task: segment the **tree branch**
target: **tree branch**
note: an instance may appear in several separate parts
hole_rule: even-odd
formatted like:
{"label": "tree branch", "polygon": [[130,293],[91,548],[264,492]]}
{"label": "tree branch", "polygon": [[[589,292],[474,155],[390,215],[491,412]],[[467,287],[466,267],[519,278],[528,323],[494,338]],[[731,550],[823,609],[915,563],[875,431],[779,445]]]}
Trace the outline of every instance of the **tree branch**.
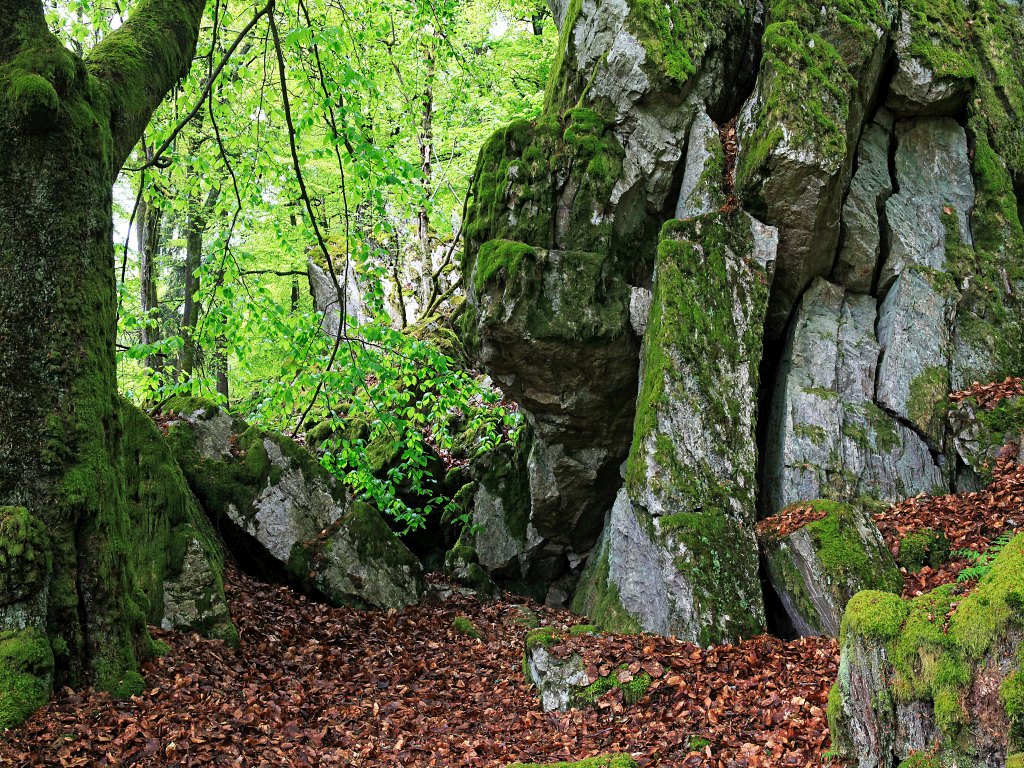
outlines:
{"label": "tree branch", "polygon": [[207,0],[142,0],[124,25],[110,34],[93,50],[86,63],[93,75],[106,85],[111,99],[111,128],[113,136],[113,171],[118,171],[141,136],[152,115],[170,89],[189,72],[198,39],[200,22]]}

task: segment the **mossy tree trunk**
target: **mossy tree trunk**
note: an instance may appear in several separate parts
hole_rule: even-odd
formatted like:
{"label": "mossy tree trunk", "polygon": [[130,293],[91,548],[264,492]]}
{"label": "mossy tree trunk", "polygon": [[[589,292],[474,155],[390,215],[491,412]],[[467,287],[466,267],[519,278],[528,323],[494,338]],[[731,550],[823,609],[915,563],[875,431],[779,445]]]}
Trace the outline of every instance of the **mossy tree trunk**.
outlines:
{"label": "mossy tree trunk", "polygon": [[132,546],[120,464],[121,427],[116,406],[114,254],[112,240],[112,183],[163,96],[190,68],[205,0],[142,0],[134,4],[129,20],[83,59],[65,49],[46,27],[42,0],[0,0],[0,416],[0,504],[26,508],[48,531],[52,569],[46,587],[45,630],[55,657],[55,684],[92,684],[124,692],[141,682],[136,665],[149,649],[137,580],[126,557]]}

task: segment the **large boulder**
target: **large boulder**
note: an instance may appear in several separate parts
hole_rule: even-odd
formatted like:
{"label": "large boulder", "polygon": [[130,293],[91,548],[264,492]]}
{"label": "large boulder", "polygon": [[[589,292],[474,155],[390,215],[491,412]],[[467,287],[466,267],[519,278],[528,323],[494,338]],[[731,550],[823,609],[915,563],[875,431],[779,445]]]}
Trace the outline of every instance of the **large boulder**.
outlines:
{"label": "large boulder", "polygon": [[1024,751],[1024,679],[1021,675],[1019,653],[1024,602],[1020,579],[1024,568],[1024,536],[1018,535],[1002,552],[977,588],[965,595],[957,585],[947,585],[909,601],[887,592],[861,591],[850,602],[842,621],[840,676],[829,698],[828,716],[834,745],[856,768],[894,768],[913,754],[934,754],[940,764],[992,768],[1008,765],[1010,755]]}
{"label": "large boulder", "polygon": [[818,500],[796,505],[786,511],[802,515],[800,526],[794,530],[779,530],[778,524],[785,522],[786,515],[767,519],[758,525],[758,540],[770,582],[780,600],[789,622],[799,636],[828,635],[838,638],[842,614],[849,600],[860,590],[870,589],[901,593],[903,586],[903,579],[868,509],[863,506]]}
{"label": "large boulder", "polygon": [[397,609],[417,601],[421,588],[421,564],[384,522],[377,511],[365,504],[348,502],[343,487],[305,449],[285,437],[251,427],[208,402],[179,399],[166,405],[164,421],[174,453],[197,497],[241,559],[271,578],[288,581],[335,604]]}
{"label": "large boulder", "polygon": [[765,626],[754,531],[757,463],[755,421],[763,324],[777,240],[774,232],[743,213],[716,214],[666,225],[658,256],[650,320],[643,348],[642,382],[625,485],[612,508],[602,542],[584,573],[574,606],[607,628],[620,628],[625,615],[640,628],[707,644],[757,634]]}

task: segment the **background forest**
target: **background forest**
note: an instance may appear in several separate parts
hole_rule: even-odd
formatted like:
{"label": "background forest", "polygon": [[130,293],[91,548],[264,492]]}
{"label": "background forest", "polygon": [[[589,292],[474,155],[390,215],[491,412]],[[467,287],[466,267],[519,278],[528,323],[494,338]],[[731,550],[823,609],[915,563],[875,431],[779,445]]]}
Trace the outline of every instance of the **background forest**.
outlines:
{"label": "background forest", "polygon": [[[164,102],[119,180],[115,193],[119,304],[118,367],[121,392],[139,405],[157,405],[176,395],[210,398],[263,427],[300,435],[313,424],[338,438],[322,446],[324,461],[361,494],[414,528],[437,506],[450,505],[426,470],[429,453],[452,450],[452,414],[467,414],[472,424],[454,424],[486,445],[516,421],[513,414],[492,408],[499,395],[464,367],[442,326],[460,313],[461,230],[467,189],[480,146],[497,125],[538,114],[557,38],[555,23],[541,0],[493,0],[336,3],[313,0],[278,9],[276,30],[268,26],[268,7],[230,1],[209,4],[191,76]],[[64,30],[67,45],[84,54],[125,17],[118,2],[57,2],[50,10],[52,28]],[[422,505],[413,509],[395,495],[398,484],[416,490]],[[373,450],[393,456],[387,476]],[[361,422],[363,430],[342,429],[345,420]],[[318,308],[312,292],[318,284],[322,299]]]}

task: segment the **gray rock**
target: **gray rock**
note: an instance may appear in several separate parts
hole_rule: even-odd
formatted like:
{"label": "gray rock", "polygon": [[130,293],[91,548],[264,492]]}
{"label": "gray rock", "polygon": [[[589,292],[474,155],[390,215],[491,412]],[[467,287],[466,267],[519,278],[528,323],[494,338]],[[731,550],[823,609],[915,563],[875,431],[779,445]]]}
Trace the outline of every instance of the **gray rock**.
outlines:
{"label": "gray rock", "polygon": [[896,68],[891,84],[886,105],[899,116],[944,115],[952,116],[957,114],[965,107],[971,88],[971,81],[951,78],[937,78],[932,70],[920,59],[911,55],[913,17],[910,11],[905,10],[900,13],[895,36]]}
{"label": "gray rock", "polygon": [[331,603],[399,609],[419,599],[421,565],[372,508],[362,503],[349,504],[342,486],[303,448],[283,436],[258,431],[212,405],[186,403],[169,424],[169,437],[189,483],[213,520],[222,526],[233,526],[237,535],[244,534],[258,552],[248,554],[270,568],[275,578],[287,580],[308,591],[325,596]]}
{"label": "gray rock", "polygon": [[184,559],[179,574],[163,581],[163,616],[160,622],[162,628],[183,631],[189,630],[200,631],[224,638],[231,619],[227,606],[223,598],[223,588],[221,579],[212,567],[210,555],[201,541],[191,537],[187,542]]}
{"label": "gray rock", "polygon": [[876,315],[874,298],[846,292],[841,288],[819,278],[806,293],[791,327],[776,380],[767,430],[764,489],[767,512],[772,515],[794,502],[819,498],[850,500],[862,495],[893,502],[939,486],[943,478],[922,438],[885,412],[875,403],[875,378],[880,348],[874,334]]}
{"label": "gray rock", "polygon": [[650,290],[645,288],[631,287],[630,292],[630,323],[637,336],[642,338],[646,331],[649,318],[652,299],[652,295]]}
{"label": "gray rock", "polygon": [[[768,527],[758,534],[758,541],[770,580],[793,626],[800,636],[827,635],[838,638],[843,610],[854,594],[864,589],[877,589],[898,593],[902,591],[903,578],[868,510],[859,505],[817,501],[805,503],[827,513],[823,519],[805,525],[793,533],[780,537]],[[837,562],[836,552],[864,553],[864,559],[854,556],[844,563]],[[822,551],[828,552],[823,560]]]}
{"label": "gray rock", "polygon": [[902,273],[890,289],[880,308],[878,324],[878,337],[883,351],[878,370],[877,383],[877,400],[883,408],[910,423],[936,448],[941,448],[944,429],[940,406],[949,393],[949,330],[954,301],[950,294],[936,289],[930,280],[913,269]]}
{"label": "gray rock", "polygon": [[891,137],[888,131],[874,121],[865,128],[857,153],[857,168],[842,210],[842,243],[833,273],[833,280],[853,292],[870,294],[881,251],[880,210],[893,191],[889,170],[889,148]]}
{"label": "gray rock", "polygon": [[646,631],[669,634],[706,644],[758,633],[764,622],[753,528],[756,461],[754,418],[761,336],[774,257],[775,233],[744,214],[717,214],[666,227],[656,269],[651,320],[644,343],[642,382],[633,450],[628,463],[626,489],[619,492],[601,542],[582,578],[577,603],[598,625],[612,630],[635,625]]}
{"label": "gray rock", "polygon": [[913,265],[942,272],[947,269],[946,259],[947,241],[950,236],[943,214],[947,208],[955,217],[960,242],[971,245],[973,241],[969,221],[975,198],[974,186],[969,161],[966,135],[962,127],[950,118],[924,118],[896,124],[896,182],[899,192],[891,196],[886,203],[887,227],[890,250],[881,274],[880,289],[887,289],[900,274]]}
{"label": "gray rock", "polygon": [[725,171],[723,150],[718,128],[706,113],[701,110],[690,127],[683,179],[675,214],[676,219],[687,219],[711,213],[719,209],[725,201],[723,185]]}
{"label": "gray rock", "polygon": [[[787,43],[805,45],[808,58],[840,54],[850,78],[838,89],[827,89],[803,74],[807,67],[793,68],[788,61],[788,47],[766,48],[754,92],[741,112],[738,125],[739,155],[737,166],[737,190],[747,209],[755,212],[761,220],[780,229],[778,261],[766,326],[768,336],[774,340],[784,334],[786,322],[804,291],[816,277],[827,275],[832,269],[839,237],[841,200],[851,177],[854,153],[865,119],[866,108],[874,99],[882,80],[889,29],[852,21],[835,7],[823,3],[820,15],[799,27],[803,42],[791,40]],[[829,116],[832,125],[826,130],[806,116],[813,112]],[[818,35],[830,45],[816,47],[812,35]],[[789,20],[773,18],[771,10],[766,23]],[[782,5],[778,10],[785,15],[788,6]],[[822,66],[836,67],[831,59]]]}
{"label": "gray rock", "polygon": [[573,654],[566,658],[556,657],[542,644],[526,650],[526,667],[529,673],[529,678],[536,686],[543,711],[564,711],[570,709],[576,694],[585,687],[587,679],[582,658],[579,654]]}
{"label": "gray rock", "polygon": [[371,319],[366,312],[355,272],[350,261],[347,266],[342,259],[335,259],[335,274],[344,294],[344,304],[329,270],[322,268],[310,257],[307,267],[309,285],[316,310],[324,314],[321,328],[330,338],[337,338],[341,325],[340,319],[343,305],[346,316],[353,319],[357,325],[366,323]]}

